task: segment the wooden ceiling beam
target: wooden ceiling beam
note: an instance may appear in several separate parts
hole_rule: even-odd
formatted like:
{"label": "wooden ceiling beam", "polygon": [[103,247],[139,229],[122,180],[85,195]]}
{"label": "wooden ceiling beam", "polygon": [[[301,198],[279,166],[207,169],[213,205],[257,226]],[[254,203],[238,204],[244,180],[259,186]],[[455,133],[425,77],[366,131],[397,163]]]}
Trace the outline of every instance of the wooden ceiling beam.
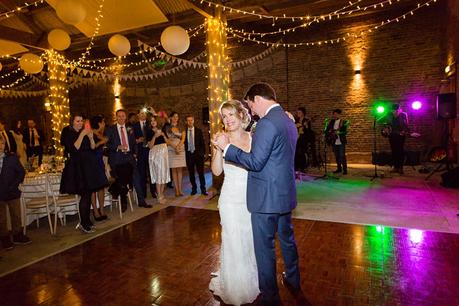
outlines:
{"label": "wooden ceiling beam", "polygon": [[36,41],[37,38],[35,34],[26,32],[8,27],[7,27],[0,25],[0,39],[2,39],[27,45],[33,45],[37,42]]}

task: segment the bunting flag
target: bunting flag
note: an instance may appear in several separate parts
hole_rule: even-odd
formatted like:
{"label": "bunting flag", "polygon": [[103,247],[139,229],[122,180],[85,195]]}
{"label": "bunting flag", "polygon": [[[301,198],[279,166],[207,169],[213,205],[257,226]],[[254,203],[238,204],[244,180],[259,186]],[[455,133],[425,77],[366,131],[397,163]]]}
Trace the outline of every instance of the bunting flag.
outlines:
{"label": "bunting flag", "polygon": [[21,98],[32,97],[45,96],[50,94],[50,90],[30,91],[25,91],[7,90],[0,90],[0,97],[3,98]]}
{"label": "bunting flag", "polygon": [[239,61],[233,62],[230,63],[231,68],[238,68],[251,64],[255,63],[255,62],[260,60],[273,53],[273,51],[278,47],[277,43],[276,45],[272,45],[272,46],[268,48],[264,51],[250,58]]}

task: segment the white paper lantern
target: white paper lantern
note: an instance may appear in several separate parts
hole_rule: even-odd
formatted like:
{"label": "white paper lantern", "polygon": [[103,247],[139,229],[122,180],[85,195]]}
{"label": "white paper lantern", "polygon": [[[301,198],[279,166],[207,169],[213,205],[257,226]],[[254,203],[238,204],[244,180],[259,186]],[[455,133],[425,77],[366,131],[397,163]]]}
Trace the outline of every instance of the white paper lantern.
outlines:
{"label": "white paper lantern", "polygon": [[26,73],[35,74],[41,72],[43,68],[43,63],[42,59],[38,56],[34,54],[30,53],[23,54],[19,61],[20,68],[24,70]]}
{"label": "white paper lantern", "polygon": [[86,15],[86,10],[81,1],[75,0],[58,0],[56,4],[56,12],[58,17],[64,22],[68,24],[75,25],[81,22],[85,19]]}
{"label": "white paper lantern", "polygon": [[185,29],[179,26],[169,26],[162,32],[161,37],[161,43],[165,51],[173,55],[180,55],[184,53],[188,50],[190,43],[190,39],[188,34]]}
{"label": "white paper lantern", "polygon": [[109,40],[108,45],[109,49],[114,55],[119,56],[123,56],[129,53],[131,47],[130,44],[129,40],[124,36],[119,34],[114,34]]}
{"label": "white paper lantern", "polygon": [[48,33],[48,41],[51,46],[56,50],[62,51],[63,50],[67,49],[70,45],[71,41],[70,37],[66,31],[59,29],[55,29]]}

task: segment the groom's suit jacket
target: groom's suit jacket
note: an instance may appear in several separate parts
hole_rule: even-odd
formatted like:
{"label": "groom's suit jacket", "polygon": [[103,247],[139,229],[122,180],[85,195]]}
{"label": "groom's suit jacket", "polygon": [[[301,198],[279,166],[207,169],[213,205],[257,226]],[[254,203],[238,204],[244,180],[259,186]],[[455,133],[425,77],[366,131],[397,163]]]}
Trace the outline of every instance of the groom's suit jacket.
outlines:
{"label": "groom's suit jacket", "polygon": [[294,155],[298,136],[296,127],[294,122],[288,117],[280,106],[276,106],[271,109],[263,118],[258,121],[255,134],[253,135],[251,152],[247,153],[233,145],[229,146],[225,154],[225,160],[234,162],[243,166],[248,170],[247,202],[248,210],[252,213],[285,213],[289,212],[295,208],[297,203],[296,196],[296,190],[294,168]]}

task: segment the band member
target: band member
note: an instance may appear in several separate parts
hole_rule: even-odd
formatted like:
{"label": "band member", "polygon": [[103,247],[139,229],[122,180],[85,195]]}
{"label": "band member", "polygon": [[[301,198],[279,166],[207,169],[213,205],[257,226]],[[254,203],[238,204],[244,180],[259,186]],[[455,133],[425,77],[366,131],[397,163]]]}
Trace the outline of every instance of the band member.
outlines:
{"label": "band member", "polygon": [[409,133],[408,126],[408,119],[407,114],[403,112],[399,104],[392,104],[392,115],[389,119],[390,127],[389,141],[390,143],[394,168],[391,172],[397,172],[403,175],[404,154],[404,150],[405,136]]}
{"label": "band member", "polygon": [[345,147],[347,142],[346,136],[348,131],[349,121],[341,118],[342,110],[340,109],[333,109],[333,118],[326,126],[325,133],[326,131],[326,140],[329,145],[332,145],[336,160],[337,166],[337,170],[332,173],[343,173],[343,175],[347,175],[347,163],[345,151]]}
{"label": "band member", "polygon": [[308,165],[309,167],[312,161],[313,166],[317,164],[317,160],[315,152],[315,137],[314,133],[311,128],[311,119],[306,116],[306,111],[304,107],[298,107],[296,114],[296,125],[299,137],[298,137],[296,149],[295,154],[295,171],[304,171]]}

